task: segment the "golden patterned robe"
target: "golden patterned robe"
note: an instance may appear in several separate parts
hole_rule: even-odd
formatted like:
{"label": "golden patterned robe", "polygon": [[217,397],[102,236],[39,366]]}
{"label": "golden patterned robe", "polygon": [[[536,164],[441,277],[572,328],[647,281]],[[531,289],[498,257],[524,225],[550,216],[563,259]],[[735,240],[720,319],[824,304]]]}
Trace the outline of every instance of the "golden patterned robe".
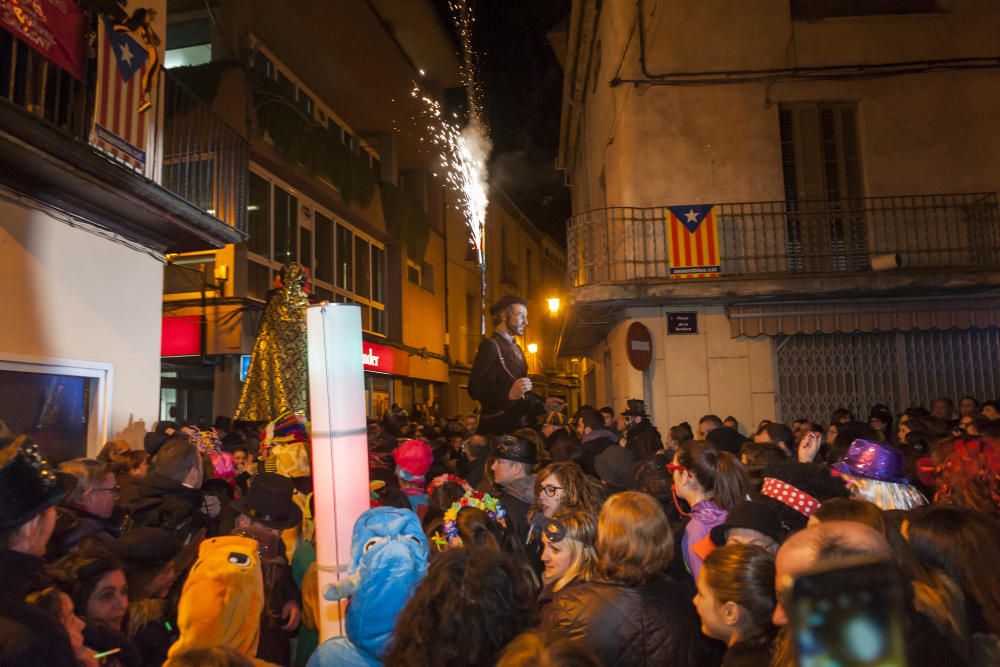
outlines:
{"label": "golden patterned robe", "polygon": [[302,266],[294,262],[284,266],[281,273],[282,286],[271,297],[266,307],[254,348],[248,373],[234,418],[249,421],[270,421],[287,412],[306,416],[308,407],[308,379],[306,325],[306,310],[308,298],[304,290],[306,275]]}

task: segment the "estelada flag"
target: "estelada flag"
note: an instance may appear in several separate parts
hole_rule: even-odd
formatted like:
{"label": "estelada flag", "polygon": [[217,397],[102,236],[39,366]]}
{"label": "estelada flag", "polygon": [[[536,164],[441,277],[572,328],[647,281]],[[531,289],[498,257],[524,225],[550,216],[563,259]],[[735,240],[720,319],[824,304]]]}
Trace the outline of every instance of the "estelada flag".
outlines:
{"label": "estelada flag", "polygon": [[139,109],[144,94],[142,80],[150,59],[145,48],[129,33],[115,30],[112,22],[105,18],[100,23],[98,38],[98,81],[95,108],[92,142],[98,148],[127,163],[140,172],[145,171],[147,156],[149,113],[142,113]]}
{"label": "estelada flag", "polygon": [[669,206],[667,224],[670,249],[669,256],[669,275],[676,278],[709,277],[720,275],[720,257],[718,241],[718,231],[712,203],[699,205]]}

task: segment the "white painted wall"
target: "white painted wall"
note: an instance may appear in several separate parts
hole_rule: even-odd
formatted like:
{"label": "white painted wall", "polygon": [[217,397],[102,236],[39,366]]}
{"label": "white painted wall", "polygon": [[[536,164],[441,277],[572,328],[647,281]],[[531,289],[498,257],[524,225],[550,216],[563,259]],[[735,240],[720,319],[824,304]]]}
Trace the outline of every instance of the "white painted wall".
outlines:
{"label": "white painted wall", "polygon": [[[653,421],[663,434],[673,425],[687,420],[695,429],[701,416],[712,412],[723,418],[731,414],[749,431],[762,419],[775,419],[772,352],[771,341],[767,337],[731,339],[729,323],[722,307],[683,307],[674,308],[634,308],[627,311],[627,318],[608,335],[606,343],[596,348],[592,358],[598,363],[598,400],[595,405],[612,404],[616,411],[624,409],[627,398],[643,398],[643,374],[632,368],[626,357],[626,331],[633,321],[641,322],[650,330],[653,340],[653,362],[650,368],[650,394],[645,397]],[[699,334],[667,335],[666,313],[672,310],[682,312],[698,311]],[[606,349],[610,348],[614,396],[602,396],[603,378],[608,369],[600,366]]]}
{"label": "white painted wall", "polygon": [[[123,437],[141,449],[143,432],[151,429],[158,416],[158,398],[160,378],[160,347],[163,264],[153,257],[84,230],[74,228],[44,212],[0,199],[0,302],[5,322],[0,328],[0,359],[19,355],[37,358],[59,358],[112,364],[113,380],[106,438]],[[88,443],[89,454],[95,455],[104,441]]]}

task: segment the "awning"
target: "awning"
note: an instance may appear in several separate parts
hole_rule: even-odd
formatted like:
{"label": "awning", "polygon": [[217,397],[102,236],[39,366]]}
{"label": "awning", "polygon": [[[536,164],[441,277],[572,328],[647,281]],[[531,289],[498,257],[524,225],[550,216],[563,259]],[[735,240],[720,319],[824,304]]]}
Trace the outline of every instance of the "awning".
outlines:
{"label": "awning", "polygon": [[916,330],[935,330],[981,328],[1000,325],[1000,298],[959,298],[918,300],[912,299],[875,301],[733,304],[728,310],[732,338],[742,336],[811,334],[822,333],[883,332]]}

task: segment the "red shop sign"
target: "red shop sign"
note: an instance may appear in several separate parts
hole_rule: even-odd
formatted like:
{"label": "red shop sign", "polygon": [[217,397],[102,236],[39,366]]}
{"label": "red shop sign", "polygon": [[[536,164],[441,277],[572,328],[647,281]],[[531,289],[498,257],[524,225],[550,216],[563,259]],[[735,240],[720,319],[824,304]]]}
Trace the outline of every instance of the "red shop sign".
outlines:
{"label": "red shop sign", "polygon": [[162,321],[161,344],[161,357],[188,356],[201,355],[201,316],[193,316],[163,316]]}
{"label": "red shop sign", "polygon": [[409,356],[406,352],[390,347],[363,341],[362,350],[363,368],[367,371],[397,375],[407,375],[409,370],[408,366]]}

